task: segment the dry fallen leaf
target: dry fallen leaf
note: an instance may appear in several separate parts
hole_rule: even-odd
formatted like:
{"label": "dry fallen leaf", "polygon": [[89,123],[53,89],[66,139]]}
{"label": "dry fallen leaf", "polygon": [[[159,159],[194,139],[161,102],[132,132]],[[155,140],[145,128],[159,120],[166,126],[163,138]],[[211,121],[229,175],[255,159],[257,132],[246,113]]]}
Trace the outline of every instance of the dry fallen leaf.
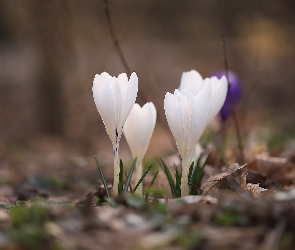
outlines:
{"label": "dry fallen leaf", "polygon": [[294,169],[295,167],[293,163],[286,158],[280,157],[273,157],[266,155],[257,155],[254,161],[249,164],[248,165],[248,170],[252,172],[267,178],[268,182],[268,183],[275,182],[276,182],[282,185],[289,185],[294,180],[295,174]]}
{"label": "dry fallen leaf", "polygon": [[246,176],[247,178],[247,173],[243,173],[241,176],[241,180],[240,185],[241,186],[243,190],[251,192],[254,198],[258,198],[261,194],[263,191],[267,191],[267,189],[265,189],[259,186],[259,184],[247,183]]}
{"label": "dry fallen leaf", "polygon": [[246,164],[245,164],[241,166],[238,164],[236,163],[228,167],[227,171],[210,177],[200,188],[199,191],[201,195],[207,195],[221,180],[237,171],[238,169],[242,169]]}

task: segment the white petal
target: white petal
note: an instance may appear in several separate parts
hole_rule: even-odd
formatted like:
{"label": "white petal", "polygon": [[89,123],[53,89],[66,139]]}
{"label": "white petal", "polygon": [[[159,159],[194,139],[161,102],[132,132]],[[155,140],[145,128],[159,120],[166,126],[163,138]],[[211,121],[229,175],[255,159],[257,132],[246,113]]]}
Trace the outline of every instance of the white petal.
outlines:
{"label": "white petal", "polygon": [[228,84],[227,80],[225,76],[224,76],[219,80],[214,78],[210,81],[212,81],[212,85],[214,85],[212,93],[210,108],[210,110],[208,118],[208,123],[210,123],[220,110],[225,100],[227,92]]}
{"label": "white petal", "polygon": [[113,76],[111,76],[106,72],[102,72],[100,75],[104,80],[107,84],[109,81],[112,77]]}
{"label": "white petal", "polygon": [[179,152],[182,150],[183,146],[184,135],[183,128],[182,114],[179,102],[175,96],[168,92],[165,96],[164,102],[164,106],[166,118],[171,131],[176,141],[176,142]]}
{"label": "white petal", "polygon": [[153,123],[155,127],[156,122],[157,114],[157,113],[155,105],[151,102],[149,104],[152,115]]}
{"label": "white petal", "polygon": [[122,93],[124,93],[128,82],[128,78],[126,73],[121,73],[120,75],[119,73],[118,80]]}
{"label": "white petal", "polygon": [[208,96],[204,91],[201,91],[194,97],[193,102],[193,111],[190,123],[189,136],[188,144],[191,149],[193,149],[200,137],[207,124],[208,115],[209,111],[210,104],[210,100]]}
{"label": "white petal", "polygon": [[174,95],[177,99],[179,103],[180,102],[182,98],[183,94],[177,89],[175,89],[174,94]]}
{"label": "white petal", "polygon": [[123,131],[132,153],[133,158],[137,157],[138,161],[142,161],[143,158],[146,152],[153,132],[155,126],[156,116],[155,118],[156,112],[155,106],[151,103],[146,103],[142,108],[137,104],[135,104],[130,113],[124,126]]}
{"label": "white petal", "polygon": [[206,80],[205,78],[202,86],[201,91],[204,91],[211,100],[212,94],[211,80],[210,78],[206,78]]}
{"label": "white petal", "polygon": [[[109,85],[111,89],[113,94],[114,111],[115,120],[115,124],[117,128],[117,131],[119,131],[119,128],[121,129],[121,127],[118,127],[122,111],[121,112],[122,106],[122,102],[123,102],[122,98],[122,94],[120,86],[118,81],[116,77],[112,77],[109,81]],[[119,132],[119,136],[120,138],[120,134]]]}
{"label": "white petal", "polygon": [[129,80],[125,88],[125,90],[123,94],[123,98],[121,110],[122,110],[120,120],[118,126],[120,126],[120,131],[124,125],[127,118],[130,113],[133,106],[135,102],[137,96],[138,88],[138,78],[135,72],[134,71],[131,75]]}
{"label": "white petal", "polygon": [[[142,150],[143,155],[146,153],[151,137],[155,127],[156,119],[156,109],[153,103],[149,102],[150,103],[146,103],[142,108],[142,116],[144,116],[146,121],[145,122],[147,126],[145,131],[145,134],[143,135]],[[144,119],[142,119],[142,122],[144,122]],[[143,134],[142,132],[141,134]]]}
{"label": "white petal", "polygon": [[123,132],[131,151],[133,158],[137,157],[136,156],[136,147],[135,145],[136,141],[136,137],[135,137],[133,132],[135,127],[136,127],[136,122],[139,118],[140,108],[139,104],[135,103],[125,123],[123,128]]}
{"label": "white petal", "polygon": [[192,94],[192,92],[185,88],[185,90],[184,88],[181,92],[181,94],[185,95],[190,98],[193,98],[195,95]]}
{"label": "white petal", "polygon": [[183,95],[180,103],[182,115],[183,129],[184,138],[183,139],[183,146],[182,150],[179,151],[183,152],[181,154],[182,158],[187,158],[187,155],[190,154],[190,149],[188,146],[188,137],[190,137],[189,131],[192,113],[192,99],[189,98],[185,95]]}
{"label": "white petal", "polygon": [[219,80],[216,76],[214,76],[210,78],[210,80],[212,91],[212,95],[214,95],[214,93],[216,90],[218,86]]}
{"label": "white petal", "polygon": [[185,89],[188,89],[194,97],[200,89],[203,83],[203,79],[201,75],[196,71],[194,70],[192,70],[188,72],[185,72],[182,74],[181,81],[179,89],[181,92]]}
{"label": "white petal", "polygon": [[100,75],[96,75],[93,82],[93,86],[92,88],[94,101],[98,111],[105,125],[106,129],[107,132],[114,146],[115,142],[115,116],[113,100],[113,95],[110,87],[109,86]]}
{"label": "white petal", "polygon": [[153,114],[150,107],[149,102],[142,107],[138,119],[138,124],[134,132],[137,140],[136,143],[137,157],[138,155],[139,160],[142,160],[144,155],[146,152],[153,132],[155,124],[154,123]]}

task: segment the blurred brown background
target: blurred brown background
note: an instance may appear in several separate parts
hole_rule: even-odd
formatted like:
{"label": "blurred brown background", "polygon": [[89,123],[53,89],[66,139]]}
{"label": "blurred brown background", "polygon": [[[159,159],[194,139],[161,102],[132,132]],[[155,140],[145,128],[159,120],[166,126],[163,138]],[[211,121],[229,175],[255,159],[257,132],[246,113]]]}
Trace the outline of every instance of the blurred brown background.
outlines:
{"label": "blurred brown background", "polygon": [[[284,132],[294,130],[295,90],[294,82],[295,78],[295,4],[294,0],[260,1],[213,0],[201,1],[151,0],[147,1],[131,0],[112,0],[110,5],[115,27],[125,56],[130,68],[138,74],[140,83],[151,101],[156,102],[159,115],[163,115],[163,101],[166,91],[171,92],[179,86],[181,73],[196,68],[205,78],[215,70],[224,68],[221,38],[225,33],[229,65],[240,77],[244,91],[244,99],[238,108],[242,125],[253,126],[257,123],[268,123]],[[105,71],[114,76],[125,71],[121,64],[115,51],[109,33],[102,0],[90,0],[84,1],[72,0],[52,1],[38,0],[14,1],[0,0],[0,139],[2,143],[13,142],[25,142],[44,135],[50,135],[78,145],[88,150],[107,138],[103,125],[93,101],[91,88],[94,75]],[[111,148],[109,140],[107,146]]]}

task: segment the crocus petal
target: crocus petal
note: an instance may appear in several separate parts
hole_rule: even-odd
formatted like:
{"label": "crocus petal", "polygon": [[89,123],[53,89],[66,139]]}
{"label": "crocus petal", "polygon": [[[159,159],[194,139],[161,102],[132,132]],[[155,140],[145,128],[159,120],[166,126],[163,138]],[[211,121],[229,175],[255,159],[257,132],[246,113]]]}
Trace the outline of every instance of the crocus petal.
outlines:
{"label": "crocus petal", "polygon": [[[98,111],[104,123],[107,132],[114,146],[115,143],[115,119],[114,112],[113,95],[112,91],[109,85],[105,82],[104,78],[99,75],[96,75],[93,82],[93,89],[92,87],[94,101]],[[104,101],[108,99],[108,102]]]}
{"label": "crocus petal", "polygon": [[133,72],[130,77],[129,81],[128,81],[124,91],[121,106],[122,104],[121,114],[121,118],[119,122],[120,130],[122,129],[127,118],[130,113],[133,106],[135,102],[137,96],[138,88],[138,78],[135,72]]}
{"label": "crocus petal", "polygon": [[182,119],[183,125],[182,123],[184,137],[183,138],[182,148],[180,151],[182,157],[185,158],[186,158],[187,155],[190,154],[190,148],[189,141],[188,137],[192,136],[189,133],[191,119],[192,113],[192,99],[189,98],[185,95],[183,95],[180,103],[182,115]]}
{"label": "crocus petal", "polygon": [[202,86],[200,90],[200,91],[204,91],[211,100],[213,90],[212,89],[211,79],[210,78],[206,78],[206,80],[205,78]]}
{"label": "crocus petal", "polygon": [[179,89],[181,93],[184,89],[185,89],[189,90],[194,97],[200,89],[203,83],[203,79],[201,75],[196,71],[194,70],[192,70],[188,72],[185,72],[182,74],[180,86]]}
{"label": "crocus petal", "polygon": [[147,150],[151,137],[154,130],[155,124],[156,119],[155,118],[156,111],[155,107],[153,103],[147,103],[142,107],[141,112],[141,119],[142,129],[138,132],[141,134],[141,138],[140,136],[137,137],[141,139],[140,140],[138,143],[140,149],[140,153],[142,153],[142,159]]}
{"label": "crocus petal", "polygon": [[136,138],[134,135],[134,129],[136,129],[136,123],[139,119],[139,115],[140,111],[141,108],[139,104],[135,103],[125,123],[123,128],[123,132],[131,151],[133,158],[137,157],[136,156]]}
{"label": "crocus petal", "polygon": [[177,89],[175,89],[174,94],[174,95],[177,99],[179,103],[180,102],[182,98],[183,94]]}
{"label": "crocus petal", "polygon": [[181,94],[185,95],[190,98],[192,98],[196,95],[193,95],[191,91],[185,88],[186,89],[181,90]]}
{"label": "crocus petal", "polygon": [[194,98],[193,101],[193,105],[192,109],[193,111],[190,123],[190,127],[188,133],[189,135],[188,140],[188,144],[192,150],[198,141],[207,124],[210,101],[209,97],[204,91],[200,91]]}
{"label": "crocus petal", "polygon": [[173,135],[176,141],[177,146],[179,151],[182,150],[182,147],[184,135],[183,127],[182,114],[180,104],[176,96],[168,92],[165,96],[164,103],[165,114],[167,119],[168,124]]}
{"label": "crocus petal", "polygon": [[126,87],[128,82],[128,78],[126,73],[123,73],[119,74],[117,79],[118,79],[119,84],[122,91],[123,92],[125,92]]}
{"label": "crocus petal", "polygon": [[100,75],[106,83],[110,82],[108,81],[113,77],[111,76],[106,72],[102,72]]}
{"label": "crocus petal", "polygon": [[[120,119],[121,113],[122,97],[122,94],[120,86],[118,81],[116,77],[112,77],[109,81],[109,85],[112,91],[113,95],[113,102],[114,108],[115,114],[114,112],[115,120],[115,124],[119,124],[118,123]],[[117,129],[118,131],[118,128]]]}
{"label": "crocus petal", "polygon": [[153,131],[155,126],[156,118],[156,110],[154,104],[150,103],[146,103],[142,108],[137,104],[134,105],[127,119],[123,129],[124,134],[132,153],[133,158],[137,157],[138,161],[141,162],[147,150]]}
{"label": "crocus petal", "polygon": [[217,114],[220,110],[225,101],[226,96],[228,87],[228,83],[226,78],[224,75],[219,81],[218,78],[214,77],[211,78],[211,85],[213,90],[211,96],[210,110],[209,112],[208,119],[208,123],[212,121],[212,120]]}

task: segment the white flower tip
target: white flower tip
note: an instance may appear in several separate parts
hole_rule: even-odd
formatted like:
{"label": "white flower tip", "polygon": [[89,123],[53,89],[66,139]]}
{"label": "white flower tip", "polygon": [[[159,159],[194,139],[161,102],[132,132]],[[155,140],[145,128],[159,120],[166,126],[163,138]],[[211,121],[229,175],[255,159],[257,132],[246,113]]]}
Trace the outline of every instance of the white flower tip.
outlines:
{"label": "white flower tip", "polygon": [[189,71],[185,71],[184,70],[183,75],[190,75],[201,76],[199,72],[193,69]]}
{"label": "white flower tip", "polygon": [[157,114],[157,111],[155,105],[151,102],[149,102],[145,105],[148,105],[151,111],[152,116],[153,120],[153,122],[154,126],[155,126]]}
{"label": "white flower tip", "polygon": [[138,87],[138,77],[136,73],[134,72],[132,72],[130,76],[129,82],[133,82],[131,83],[136,85],[136,95],[137,97]]}
{"label": "white flower tip", "polygon": [[228,83],[226,76],[222,76],[220,80],[220,81]]}
{"label": "white flower tip", "polygon": [[136,73],[134,72],[132,72],[130,78],[130,79],[133,78],[138,80],[138,77]]}
{"label": "white flower tip", "polygon": [[100,79],[100,74],[95,74],[95,76],[93,80],[93,85],[96,81],[96,80]]}
{"label": "white flower tip", "polygon": [[109,73],[105,72],[102,72],[100,75],[103,79],[107,81],[110,80],[111,76],[110,77]]}
{"label": "white flower tip", "polygon": [[164,100],[165,99],[169,96],[172,95],[170,92],[166,92],[165,96]]}
{"label": "white flower tip", "polygon": [[217,82],[220,80],[215,76],[214,76],[210,77],[211,82],[212,81]]}
{"label": "white flower tip", "polygon": [[118,79],[120,77],[127,77],[127,74],[125,73],[121,73],[118,75]]}

